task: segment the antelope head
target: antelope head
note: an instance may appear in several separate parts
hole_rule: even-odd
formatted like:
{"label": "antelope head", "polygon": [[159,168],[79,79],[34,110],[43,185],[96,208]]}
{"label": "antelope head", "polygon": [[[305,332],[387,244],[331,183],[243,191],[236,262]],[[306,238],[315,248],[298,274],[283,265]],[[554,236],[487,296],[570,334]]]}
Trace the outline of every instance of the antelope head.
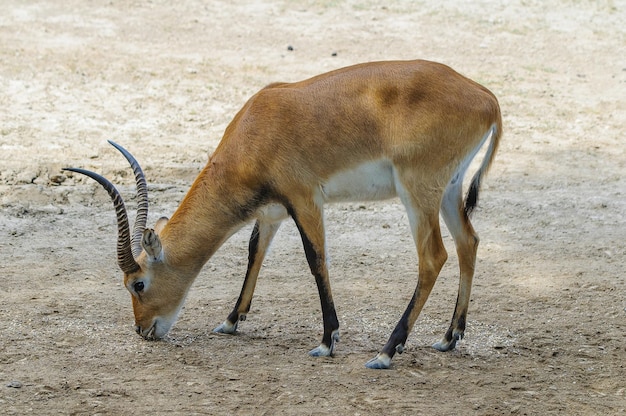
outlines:
{"label": "antelope head", "polygon": [[97,181],[110,195],[116,212],[118,228],[117,255],[118,264],[124,276],[124,284],[131,295],[137,333],[146,339],[158,339],[163,337],[174,323],[183,304],[189,285],[181,282],[180,273],[175,271],[168,265],[159,235],[169,219],[163,217],[157,221],[154,229],[146,228],[148,213],[148,192],[144,173],[135,158],[126,150],[115,142],[108,142],[121,152],[130,164],[135,176],[138,204],[135,223],[131,235],[127,211],[122,197],[114,185],[107,179],[93,172],[77,168],[66,168],[62,170],[83,174]]}

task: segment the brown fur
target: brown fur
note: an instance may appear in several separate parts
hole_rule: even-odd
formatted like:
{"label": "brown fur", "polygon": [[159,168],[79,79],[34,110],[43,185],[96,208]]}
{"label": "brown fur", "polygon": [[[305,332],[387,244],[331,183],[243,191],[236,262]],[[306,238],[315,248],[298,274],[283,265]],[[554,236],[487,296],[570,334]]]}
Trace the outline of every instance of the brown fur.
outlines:
{"label": "brown fur", "polygon": [[[125,276],[125,282],[132,294],[138,332],[147,337],[157,317],[175,315],[194,279],[204,264],[229,236],[250,219],[257,217],[257,234],[250,250],[260,250],[260,255],[251,252],[249,271],[240,299],[225,325],[229,332],[248,311],[260,263],[277,225],[261,215],[259,209],[271,203],[282,205],[295,220],[302,234],[310,265],[318,285],[324,317],[324,338],[312,355],[331,355],[337,326],[325,258],[324,230],[319,199],[319,187],[334,175],[369,161],[384,159],[391,162],[406,193],[402,201],[415,212],[413,228],[419,259],[419,279],[414,298],[381,354],[367,366],[385,369],[396,350],[401,351],[407,336],[419,314],[447,257],[439,229],[439,212],[441,208],[445,220],[461,222],[461,226],[454,236],[460,261],[461,279],[459,299],[449,332],[437,348],[450,349],[463,332],[478,239],[463,210],[460,192],[450,197],[453,207],[441,207],[444,192],[462,161],[474,150],[493,126],[491,157],[483,165],[477,183],[493,160],[502,131],[500,110],[495,96],[485,88],[441,64],[418,60],[366,63],[326,73],[301,82],[271,84],[254,95],[236,115],[226,130],[221,142],[170,221],[159,226],[159,235],[149,230],[145,250],[137,259],[142,271]],[[134,293],[133,284],[141,280],[147,281],[144,293]],[[174,318],[170,318],[163,331],[169,330]]]}

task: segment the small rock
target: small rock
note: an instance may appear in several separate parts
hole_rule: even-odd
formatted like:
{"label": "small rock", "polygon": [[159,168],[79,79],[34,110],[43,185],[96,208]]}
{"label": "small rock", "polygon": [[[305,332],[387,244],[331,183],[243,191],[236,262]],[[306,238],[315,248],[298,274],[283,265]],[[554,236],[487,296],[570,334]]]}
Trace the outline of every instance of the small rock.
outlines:
{"label": "small rock", "polygon": [[55,175],[54,175],[49,178],[51,183],[57,185],[62,183],[68,178],[64,175],[59,174]]}
{"label": "small rock", "polygon": [[10,381],[6,386],[10,388],[14,388],[18,389],[22,387],[22,383],[18,381]]}

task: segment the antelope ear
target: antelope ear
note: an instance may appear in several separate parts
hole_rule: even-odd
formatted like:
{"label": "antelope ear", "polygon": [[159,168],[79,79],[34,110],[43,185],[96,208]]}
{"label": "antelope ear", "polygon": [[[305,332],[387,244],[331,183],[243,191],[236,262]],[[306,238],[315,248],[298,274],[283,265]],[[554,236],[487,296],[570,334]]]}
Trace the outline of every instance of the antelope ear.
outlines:
{"label": "antelope ear", "polygon": [[155,261],[159,261],[162,256],[162,247],[160,239],[155,231],[151,229],[145,229],[143,233],[141,243],[143,248],[148,255],[150,260]]}
{"label": "antelope ear", "polygon": [[168,222],[168,218],[166,217],[161,217],[156,223],[155,227],[154,229],[157,234],[160,234],[163,229],[167,223]]}

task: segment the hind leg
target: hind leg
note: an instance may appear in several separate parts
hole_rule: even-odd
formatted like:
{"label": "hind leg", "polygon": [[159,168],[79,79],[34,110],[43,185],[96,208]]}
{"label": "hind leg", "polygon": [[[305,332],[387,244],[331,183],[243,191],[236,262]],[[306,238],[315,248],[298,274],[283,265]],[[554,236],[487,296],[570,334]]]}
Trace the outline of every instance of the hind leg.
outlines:
{"label": "hind leg", "polygon": [[473,278],[474,274],[476,257],[479,239],[463,209],[461,185],[459,180],[458,184],[453,181],[446,190],[442,203],[441,210],[442,216],[455,242],[459,261],[460,277],[458,293],[455,309],[450,326],[442,340],[434,344],[434,348],[440,351],[448,351],[454,349],[457,341],[462,339],[464,334]]}
{"label": "hind leg", "polygon": [[420,228],[418,232],[417,245],[419,257],[418,270],[418,284],[408,306],[386,344],[378,355],[366,364],[369,369],[382,369],[389,368],[391,360],[395,353],[403,352],[405,343],[412,328],[429,296],[440,271],[446,260],[447,255],[440,235],[437,212],[425,221],[420,221]]}
{"label": "hind leg", "polygon": [[[429,195],[428,189],[409,183],[405,188],[403,183],[398,182],[397,187],[399,196],[406,208],[418,255],[418,280],[416,289],[405,311],[386,344],[377,356],[366,363],[366,368],[377,369],[385,369],[390,367],[391,361],[396,352],[402,353],[408,336],[414,325],[430,294],[441,269],[447,258],[447,254],[441,236],[439,221],[439,198],[436,192]],[[408,187],[412,192],[404,191]],[[426,205],[429,200],[430,204]]]}

